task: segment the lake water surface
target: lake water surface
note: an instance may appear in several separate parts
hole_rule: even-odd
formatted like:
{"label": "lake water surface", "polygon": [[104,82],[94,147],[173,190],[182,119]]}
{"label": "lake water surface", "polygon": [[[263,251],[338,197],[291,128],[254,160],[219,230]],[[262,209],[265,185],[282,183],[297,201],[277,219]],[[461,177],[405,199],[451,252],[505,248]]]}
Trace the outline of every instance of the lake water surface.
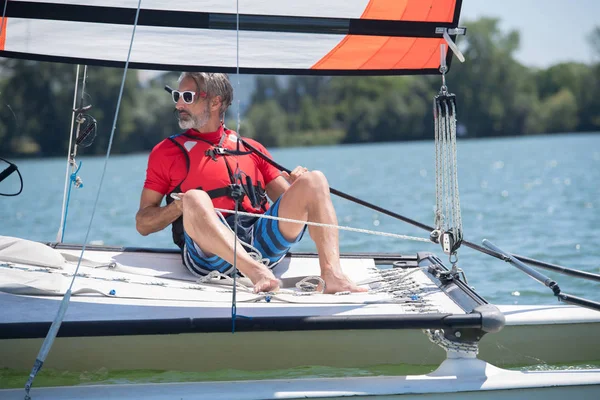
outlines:
{"label": "lake water surface", "polygon": [[[460,195],[465,239],[478,244],[485,238],[509,252],[594,273],[600,273],[600,134],[566,135],[459,141],[458,151]],[[297,165],[320,170],[326,174],[332,187],[420,222],[432,226],[435,201],[434,147],[432,142],[415,142],[309,148],[274,149],[272,154],[276,161],[290,169]],[[147,154],[110,157],[89,237],[91,242],[109,245],[172,248],[170,229],[145,237],[140,236],[135,229],[134,219],[145,174]],[[60,222],[66,163],[63,159],[17,160],[25,185],[23,193],[17,197],[0,197],[0,234],[42,241],[55,241]],[[100,383],[155,382],[313,377],[338,377],[419,374],[433,370],[436,366],[385,365],[366,368],[337,368],[306,366],[276,371],[247,371],[227,370],[204,373],[168,371],[126,371],[101,369],[97,371],[57,371],[45,366],[36,380],[36,386],[50,386]],[[459,250],[459,266],[465,271],[470,284],[490,302],[500,304],[557,304],[549,289],[534,281],[511,265],[463,246]],[[81,157],[82,167],[79,173],[84,183],[84,188],[72,190],[64,242],[84,243],[104,166],[104,158]],[[334,196],[340,225],[427,238],[430,233]],[[438,245],[342,231],[340,237],[342,252],[397,252],[409,254],[419,251],[431,251],[446,259]],[[542,271],[556,280],[564,292],[600,302],[599,284]],[[0,370],[0,387],[22,388],[30,371]],[[0,184],[0,193],[18,190],[18,178],[14,175]],[[315,251],[307,234],[295,251]],[[567,368],[599,368],[600,361],[587,365],[571,365]],[[537,368],[546,370],[556,368],[541,361]]]}
{"label": "lake water surface", "polygon": [[[459,186],[465,240],[479,244],[484,237],[509,252],[572,268],[600,274],[600,134],[567,134],[563,135],[458,141]],[[435,202],[435,173],[433,142],[411,142],[324,147],[273,149],[272,154],[276,161],[290,169],[297,165],[324,171],[332,187],[432,227]],[[93,243],[146,247],[171,247],[170,228],[144,238],[136,232],[134,219],[145,174],[147,154],[110,156],[89,238]],[[16,161],[25,183],[23,193],[16,197],[0,197],[0,234],[42,241],[55,241],[60,221],[66,163],[64,159],[31,159]],[[465,271],[469,281],[488,301],[496,303],[554,304],[556,300],[549,289],[534,281],[511,265],[463,246],[459,250],[459,266]],[[82,157],[81,177],[85,186],[72,190],[64,239],[71,243],[82,243],[86,236],[104,165],[104,157]],[[340,225],[428,238],[429,233],[387,216],[334,196],[334,201]],[[412,253],[431,250],[447,260],[438,245],[351,232],[340,231],[341,252],[389,252]],[[556,280],[564,292],[600,301],[599,284],[542,271]],[[14,174],[0,185],[0,192],[5,193],[18,188],[18,179]],[[315,247],[307,235],[294,251],[314,251]]]}

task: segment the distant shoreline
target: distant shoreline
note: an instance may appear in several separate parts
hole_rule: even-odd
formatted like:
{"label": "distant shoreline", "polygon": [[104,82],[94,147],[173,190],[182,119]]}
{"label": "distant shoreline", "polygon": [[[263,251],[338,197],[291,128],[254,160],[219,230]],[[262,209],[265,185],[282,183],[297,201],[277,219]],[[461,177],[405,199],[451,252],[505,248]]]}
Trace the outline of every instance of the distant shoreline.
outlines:
{"label": "distant shoreline", "polygon": [[[600,131],[578,131],[576,132],[548,133],[541,134],[501,135],[481,137],[474,137],[464,136],[458,138],[458,142],[465,141],[492,140],[502,139],[529,138],[545,136],[557,137],[575,135],[593,135],[600,134]],[[390,143],[428,142],[433,142],[433,138],[410,139],[390,141],[361,142],[328,144],[324,145],[320,144],[312,145],[284,146],[276,147],[272,145],[269,149],[314,148],[323,148],[339,146],[376,145]],[[27,160],[54,159],[61,160],[65,158],[60,156],[49,156],[25,154],[15,154],[11,155],[1,155],[1,157],[10,161],[19,160]],[[111,156],[149,155],[151,148],[146,151],[118,152],[111,152]],[[96,154],[90,155],[80,152],[78,158],[86,158],[90,159],[97,158],[104,158],[106,154]],[[0,169],[2,169],[4,162],[0,161]]]}

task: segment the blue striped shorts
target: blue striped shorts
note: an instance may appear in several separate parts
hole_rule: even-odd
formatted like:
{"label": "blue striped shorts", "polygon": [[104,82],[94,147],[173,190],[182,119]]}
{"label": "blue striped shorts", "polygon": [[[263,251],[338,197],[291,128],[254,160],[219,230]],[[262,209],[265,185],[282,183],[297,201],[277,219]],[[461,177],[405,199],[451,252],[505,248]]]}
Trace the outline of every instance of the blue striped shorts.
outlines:
{"label": "blue striped shorts", "polygon": [[[279,221],[265,218],[258,218],[251,227],[252,246],[254,247],[262,254],[262,258],[267,258],[269,261],[269,267],[274,267],[289,251],[292,246],[301,240],[306,230],[306,225],[295,240],[290,242],[284,238],[279,229]],[[185,235],[185,243],[182,254],[184,265],[195,275],[200,276],[204,276],[213,271],[218,271],[223,274],[229,275],[233,273],[233,266],[223,259],[215,255],[211,256],[207,256],[186,232]],[[278,212],[281,197],[263,214],[278,217]]]}

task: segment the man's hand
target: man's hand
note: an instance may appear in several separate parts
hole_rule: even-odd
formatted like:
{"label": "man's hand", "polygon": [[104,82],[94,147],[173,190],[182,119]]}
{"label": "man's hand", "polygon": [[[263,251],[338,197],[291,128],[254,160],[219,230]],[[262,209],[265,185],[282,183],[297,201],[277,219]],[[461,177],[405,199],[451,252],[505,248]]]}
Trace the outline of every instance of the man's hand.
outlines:
{"label": "man's hand", "polygon": [[290,174],[284,171],[282,171],[282,176],[291,184],[303,174],[308,171],[306,167],[298,166],[292,170]]}
{"label": "man's hand", "polygon": [[175,201],[173,202],[179,210],[183,212],[183,209],[182,200],[185,194],[186,193],[175,193],[171,194],[171,198]]}
{"label": "man's hand", "polygon": [[276,278],[272,271],[265,266],[261,264],[257,264],[255,268],[249,271],[243,272],[253,283],[254,287],[254,293],[267,292],[277,292],[282,284],[280,280]]}
{"label": "man's hand", "polygon": [[167,206],[160,206],[165,195],[150,189],[143,188],[140,201],[140,207],[136,215],[136,228],[138,232],[144,236],[162,230],[182,215],[182,205],[180,200],[176,203],[180,203],[174,206],[170,204]]}
{"label": "man's hand", "polygon": [[281,282],[273,276],[274,277],[264,277],[262,278],[254,284],[254,293],[267,292],[277,292],[281,286]]}

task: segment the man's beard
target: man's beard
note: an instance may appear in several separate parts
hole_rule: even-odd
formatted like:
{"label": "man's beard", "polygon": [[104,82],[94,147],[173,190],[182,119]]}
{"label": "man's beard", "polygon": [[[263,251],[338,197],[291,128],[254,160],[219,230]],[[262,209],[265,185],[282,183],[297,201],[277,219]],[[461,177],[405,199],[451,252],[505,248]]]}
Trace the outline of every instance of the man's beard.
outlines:
{"label": "man's beard", "polygon": [[207,124],[210,116],[210,111],[207,103],[207,106],[200,115],[193,115],[185,111],[179,112],[178,115],[178,123],[180,128],[185,130],[192,129],[200,130],[203,126]]}

